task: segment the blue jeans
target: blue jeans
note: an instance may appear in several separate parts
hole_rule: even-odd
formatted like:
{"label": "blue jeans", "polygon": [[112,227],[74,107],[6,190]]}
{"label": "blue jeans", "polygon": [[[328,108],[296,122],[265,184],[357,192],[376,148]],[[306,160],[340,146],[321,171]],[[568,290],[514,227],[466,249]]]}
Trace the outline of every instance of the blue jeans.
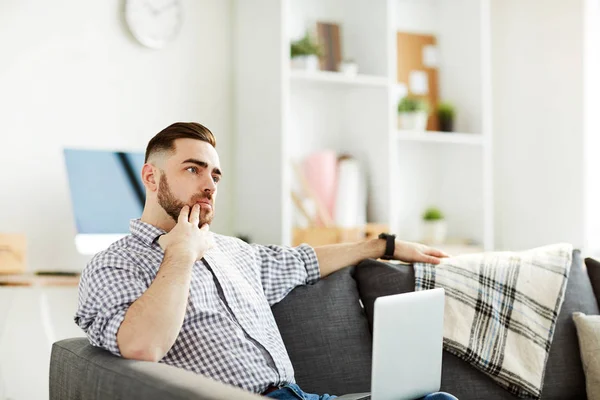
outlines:
{"label": "blue jeans", "polygon": [[[266,397],[281,400],[331,400],[336,398],[337,396],[326,394],[323,395],[311,394],[303,392],[297,384],[288,384],[280,389],[267,394]],[[456,397],[446,393],[438,392],[426,396],[421,400],[457,400]]]}

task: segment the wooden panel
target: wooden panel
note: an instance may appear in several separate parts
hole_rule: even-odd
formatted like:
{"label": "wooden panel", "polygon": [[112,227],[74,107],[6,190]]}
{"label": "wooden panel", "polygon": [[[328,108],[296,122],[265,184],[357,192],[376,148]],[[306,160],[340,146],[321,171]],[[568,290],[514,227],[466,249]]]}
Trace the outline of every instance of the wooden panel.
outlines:
{"label": "wooden panel", "polygon": [[24,272],[26,267],[26,238],[24,235],[16,234],[0,234],[0,274],[12,274]]}
{"label": "wooden panel", "polygon": [[342,60],[342,56],[340,32],[340,27],[338,24],[321,22],[317,22],[317,40],[323,50],[323,54],[320,58],[320,69],[328,71],[338,71],[339,64]]}
{"label": "wooden panel", "polygon": [[[426,67],[423,62],[423,47],[430,45],[437,45],[437,41],[435,36],[401,32],[397,32],[397,81],[406,85],[409,95],[427,100],[430,106],[430,115],[428,121],[427,130],[439,131],[439,126],[435,111],[439,102],[438,97],[438,73],[437,68]],[[423,71],[427,73],[429,90],[427,95],[421,96],[416,95],[410,91],[409,78],[411,72],[416,70]]]}

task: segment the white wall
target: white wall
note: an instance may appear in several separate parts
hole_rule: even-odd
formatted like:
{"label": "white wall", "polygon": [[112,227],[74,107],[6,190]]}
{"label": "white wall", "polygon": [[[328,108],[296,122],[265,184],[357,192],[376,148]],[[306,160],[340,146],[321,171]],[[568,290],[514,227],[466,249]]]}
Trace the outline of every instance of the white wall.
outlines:
{"label": "white wall", "polygon": [[[82,269],[88,258],[77,254],[73,240],[75,231],[62,155],[63,146],[73,147],[144,150],[148,140],[161,129],[174,121],[198,121],[204,123],[215,133],[224,174],[217,205],[217,216],[211,230],[231,234],[232,216],[231,180],[233,176],[231,144],[232,122],[232,93],[231,2],[221,0],[184,0],[184,25],[178,39],[163,50],[155,51],[141,47],[129,35],[121,20],[122,1],[29,0],[1,0],[0,5],[0,233],[24,232],[28,240],[28,269]],[[2,382],[6,397],[19,400],[48,398],[48,368],[50,349],[37,297],[28,289],[5,290],[0,287],[0,375],[0,398]],[[76,289],[47,289],[49,313],[56,341],[80,332],[72,321],[76,298]]]}
{"label": "white wall", "polygon": [[75,231],[62,155],[63,146],[94,148],[144,150],[148,140],[161,129],[174,121],[198,121],[207,125],[216,135],[225,178],[221,184],[213,230],[230,235],[232,226],[231,163],[232,100],[231,3],[223,0],[184,0],[184,24],[178,39],[163,50],[155,51],[140,46],[131,37],[122,22],[122,1],[33,0],[29,1],[3,0],[0,4],[0,179],[0,233],[25,232],[28,240],[28,269],[81,269],[88,259],[76,253],[73,241]]}
{"label": "white wall", "polygon": [[590,256],[600,258],[600,186],[598,182],[600,175],[600,157],[598,157],[598,149],[600,149],[600,116],[598,112],[600,108],[600,77],[598,73],[600,69],[600,0],[584,0],[584,66],[584,132],[585,164],[586,168],[585,175],[585,209],[586,247]]}
{"label": "white wall", "polygon": [[492,6],[492,73],[493,85],[495,205],[496,247],[500,249],[521,249],[561,241],[571,242],[577,247],[584,246],[584,230],[583,99],[583,17],[581,0],[494,0]]}
{"label": "white wall", "polygon": [[440,21],[439,8],[440,2],[437,0],[397,0],[395,4],[395,11],[393,17],[394,28],[398,30],[420,34],[438,34]]}
{"label": "white wall", "polygon": [[283,16],[286,11],[287,2],[276,0],[234,0],[233,5],[233,27],[235,105],[235,176],[236,182],[234,226],[236,233],[249,236],[251,241],[258,243],[288,243],[291,229],[286,223],[292,207],[284,200],[289,195],[285,189],[289,175],[285,171],[286,127],[285,108],[288,92],[283,90],[284,72],[284,54],[289,53],[289,43],[284,38]]}

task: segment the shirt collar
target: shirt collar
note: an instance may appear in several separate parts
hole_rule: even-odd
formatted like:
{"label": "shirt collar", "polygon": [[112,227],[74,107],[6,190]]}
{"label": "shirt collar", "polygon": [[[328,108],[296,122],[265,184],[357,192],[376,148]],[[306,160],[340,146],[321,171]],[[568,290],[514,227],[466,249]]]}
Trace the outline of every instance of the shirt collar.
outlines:
{"label": "shirt collar", "polygon": [[130,230],[131,234],[139,239],[148,246],[152,246],[158,237],[166,233],[167,232],[148,223],[143,222],[139,219],[131,219],[130,222]]}

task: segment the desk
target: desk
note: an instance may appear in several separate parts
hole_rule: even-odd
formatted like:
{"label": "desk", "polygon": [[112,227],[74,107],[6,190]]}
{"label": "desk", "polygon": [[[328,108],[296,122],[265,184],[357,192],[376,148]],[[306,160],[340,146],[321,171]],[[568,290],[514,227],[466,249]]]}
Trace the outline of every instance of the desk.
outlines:
{"label": "desk", "polygon": [[25,274],[0,275],[0,286],[37,286],[54,287],[58,286],[62,287],[67,286],[78,286],[79,282],[79,275],[73,276],[60,276],[38,275],[31,273],[23,273]]}
{"label": "desk", "polygon": [[[33,273],[24,273],[22,274],[0,275],[0,288],[5,287],[28,287],[33,288],[56,287],[77,287],[79,283],[79,275],[71,276],[63,276],[37,275]],[[38,297],[44,331],[50,348],[55,341],[55,336],[52,328],[47,295],[44,290],[36,290]],[[12,295],[3,310],[4,314],[8,315],[12,301]],[[0,327],[4,325],[3,319],[0,313]],[[4,332],[0,329],[0,343]]]}
{"label": "desk", "polygon": [[47,387],[47,368],[52,344],[56,341],[67,337],[82,336],[82,334],[72,321],[72,317],[77,305],[77,287],[79,283],[79,276],[58,276],[36,275],[32,272],[23,274],[0,275],[0,400],[5,398],[48,398]]}

